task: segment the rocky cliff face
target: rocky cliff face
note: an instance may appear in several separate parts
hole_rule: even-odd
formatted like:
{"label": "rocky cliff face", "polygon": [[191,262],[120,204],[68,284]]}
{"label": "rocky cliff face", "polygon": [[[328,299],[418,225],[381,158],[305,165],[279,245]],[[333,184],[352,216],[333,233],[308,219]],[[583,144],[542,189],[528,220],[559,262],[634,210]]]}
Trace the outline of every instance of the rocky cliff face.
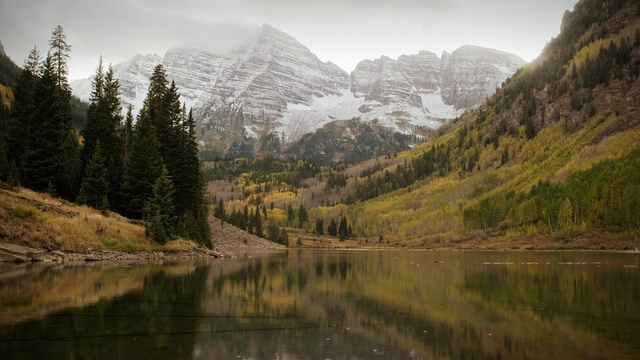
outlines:
{"label": "rocky cliff face", "polygon": [[245,126],[248,136],[262,135],[282,126],[280,121],[289,105],[312,106],[314,97],[338,95],[349,86],[348,74],[332,63],[323,63],[303,45],[288,35],[268,25],[263,25],[258,40],[231,53],[225,66],[209,84],[195,105],[196,115],[201,125],[217,121],[213,115],[217,109],[228,104],[240,105],[245,118]]}
{"label": "rocky cliff face", "polygon": [[465,109],[474,108],[481,104],[487,97],[494,94],[497,88],[519,68],[527,63],[521,58],[512,54],[496,50],[474,46],[466,45],[449,54],[445,52],[442,56],[441,74],[442,97],[445,104],[452,105],[459,109]]}
{"label": "rocky cliff face", "polygon": [[370,101],[375,101],[386,106],[395,105],[405,109],[416,108],[423,111],[425,116],[438,119],[450,119],[456,117],[465,110],[475,108],[495,92],[496,88],[526,62],[515,55],[495,50],[467,45],[456,50],[451,54],[445,52],[440,59],[434,53],[423,51],[416,55],[404,55],[395,60],[384,56],[379,59],[361,61],[351,75],[352,85],[351,89],[355,96]]}
{"label": "rocky cliff face", "polygon": [[[157,64],[163,63],[170,79],[175,81],[183,101],[192,108],[197,122],[200,146],[220,154],[227,152],[231,146],[248,146],[257,151],[266,136],[272,144],[275,134],[281,145],[290,144],[336,120],[376,121],[379,125],[404,134],[419,134],[424,127],[435,128],[444,120],[454,118],[466,110],[477,106],[525,62],[517,56],[493,50],[470,46],[465,46],[440,58],[427,50],[414,55],[404,55],[395,60],[385,56],[378,59],[361,61],[350,75],[332,63],[320,61],[310,50],[292,37],[268,25],[263,25],[253,40],[238,46],[235,50],[225,54],[216,54],[196,48],[178,48],[170,50],[162,57],[155,55],[137,55],[129,61],[116,65],[114,71],[121,84],[123,108],[130,104],[134,105],[134,112],[140,109],[148,88],[150,75]],[[88,101],[91,91],[91,79],[85,79],[71,83],[75,96]]]}

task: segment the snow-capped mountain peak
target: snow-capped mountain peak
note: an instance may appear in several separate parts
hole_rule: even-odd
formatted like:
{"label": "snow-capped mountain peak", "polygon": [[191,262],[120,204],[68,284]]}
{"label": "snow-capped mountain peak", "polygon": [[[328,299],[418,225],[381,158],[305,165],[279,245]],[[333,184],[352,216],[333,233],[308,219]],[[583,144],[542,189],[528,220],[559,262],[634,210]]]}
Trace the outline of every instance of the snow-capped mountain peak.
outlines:
{"label": "snow-capped mountain peak", "polygon": [[[421,127],[436,128],[443,121],[457,117],[467,109],[476,107],[525,62],[517,56],[495,50],[468,45],[438,57],[435,53],[424,51],[411,55],[403,55],[395,60],[385,56],[372,60],[363,60],[350,75],[331,62],[323,62],[305,46],[291,36],[265,23],[253,37],[222,55],[196,47],[172,48],[162,57],[155,55],[138,55],[114,67],[115,76],[121,82],[121,94],[124,110],[129,103],[139,110],[146,95],[153,68],[162,62],[170,80],[174,80],[186,105],[193,108],[198,126],[199,141],[203,148],[212,148],[223,154],[232,144],[246,142],[250,138],[262,139],[272,133],[285,143],[290,143],[334,120],[351,120],[373,121],[400,132],[415,133]],[[71,83],[75,96],[88,101],[91,91],[91,78]]]}

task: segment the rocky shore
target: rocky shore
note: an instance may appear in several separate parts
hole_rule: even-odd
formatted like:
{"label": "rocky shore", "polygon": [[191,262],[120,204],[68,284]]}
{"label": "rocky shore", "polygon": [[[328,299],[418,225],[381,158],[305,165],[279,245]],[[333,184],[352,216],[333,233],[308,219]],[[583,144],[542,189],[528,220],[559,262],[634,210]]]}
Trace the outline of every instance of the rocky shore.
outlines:
{"label": "rocky shore", "polygon": [[146,251],[139,251],[127,252],[107,250],[99,250],[89,249],[76,252],[64,251],[57,250],[49,251],[45,249],[38,249],[14,244],[0,243],[0,262],[26,263],[31,262],[59,263],[82,262],[116,261],[121,262],[129,262],[155,260],[185,260],[206,259],[223,258],[226,256],[219,252],[202,248],[174,252],[154,251],[150,252]]}

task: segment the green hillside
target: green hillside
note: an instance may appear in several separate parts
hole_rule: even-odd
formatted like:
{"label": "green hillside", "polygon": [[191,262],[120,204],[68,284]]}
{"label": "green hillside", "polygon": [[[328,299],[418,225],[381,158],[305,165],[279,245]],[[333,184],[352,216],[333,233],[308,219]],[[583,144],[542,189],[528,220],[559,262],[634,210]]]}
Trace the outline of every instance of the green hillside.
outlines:
{"label": "green hillside", "polygon": [[[416,159],[437,149],[438,156],[433,174],[369,201],[355,203],[346,210],[358,233],[369,237],[381,235],[395,243],[422,246],[458,246],[466,242],[485,242],[496,236],[513,240],[524,237],[532,240],[547,237],[568,246],[580,238],[579,246],[592,246],[583,239],[596,236],[616,239],[605,244],[619,246],[617,239],[627,246],[640,236],[640,130],[638,65],[640,61],[640,4],[634,1],[582,1],[564,21],[562,33],[548,45],[539,59],[512,77],[485,107],[439,131],[440,135],[407,154],[408,165],[391,172],[392,183],[417,172]],[[359,201],[356,190],[352,200]]]}
{"label": "green hillside", "polygon": [[[368,244],[419,247],[530,248],[634,248],[640,245],[640,83],[640,2],[628,0],[583,0],[564,17],[561,33],[549,43],[537,60],[518,72],[481,108],[440,128],[425,142],[409,151],[379,158],[344,168],[331,176],[342,179],[340,186],[328,186],[332,178],[324,171],[297,189],[289,189],[286,198],[282,193],[254,194],[248,198],[278,199],[274,215],[283,217],[286,203],[309,208],[309,222],[296,232],[302,245],[312,245],[317,238],[313,224],[346,217],[356,239],[353,247]],[[237,196],[233,206],[241,205]]]}

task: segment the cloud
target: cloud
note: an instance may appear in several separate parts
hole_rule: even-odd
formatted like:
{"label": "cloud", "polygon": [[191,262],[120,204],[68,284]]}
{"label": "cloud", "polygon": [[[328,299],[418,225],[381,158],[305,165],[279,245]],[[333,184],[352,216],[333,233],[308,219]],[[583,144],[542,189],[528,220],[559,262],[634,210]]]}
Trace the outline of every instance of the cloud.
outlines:
{"label": "cloud", "polygon": [[54,27],[59,24],[64,28],[72,48],[71,78],[91,75],[101,54],[107,62],[118,63],[138,53],[156,53],[161,55],[171,47],[198,43],[217,52],[223,52],[255,35],[258,26],[266,22],[296,38],[324,61],[332,61],[350,72],[359,60],[387,55],[393,57],[422,50],[449,51],[468,43],[514,52],[531,61],[548,40],[558,32],[561,17],[565,9],[572,8],[577,0],[488,0],[480,1],[458,0],[0,0],[0,37],[7,53],[20,64],[34,45],[44,52],[48,49],[47,42]]}

